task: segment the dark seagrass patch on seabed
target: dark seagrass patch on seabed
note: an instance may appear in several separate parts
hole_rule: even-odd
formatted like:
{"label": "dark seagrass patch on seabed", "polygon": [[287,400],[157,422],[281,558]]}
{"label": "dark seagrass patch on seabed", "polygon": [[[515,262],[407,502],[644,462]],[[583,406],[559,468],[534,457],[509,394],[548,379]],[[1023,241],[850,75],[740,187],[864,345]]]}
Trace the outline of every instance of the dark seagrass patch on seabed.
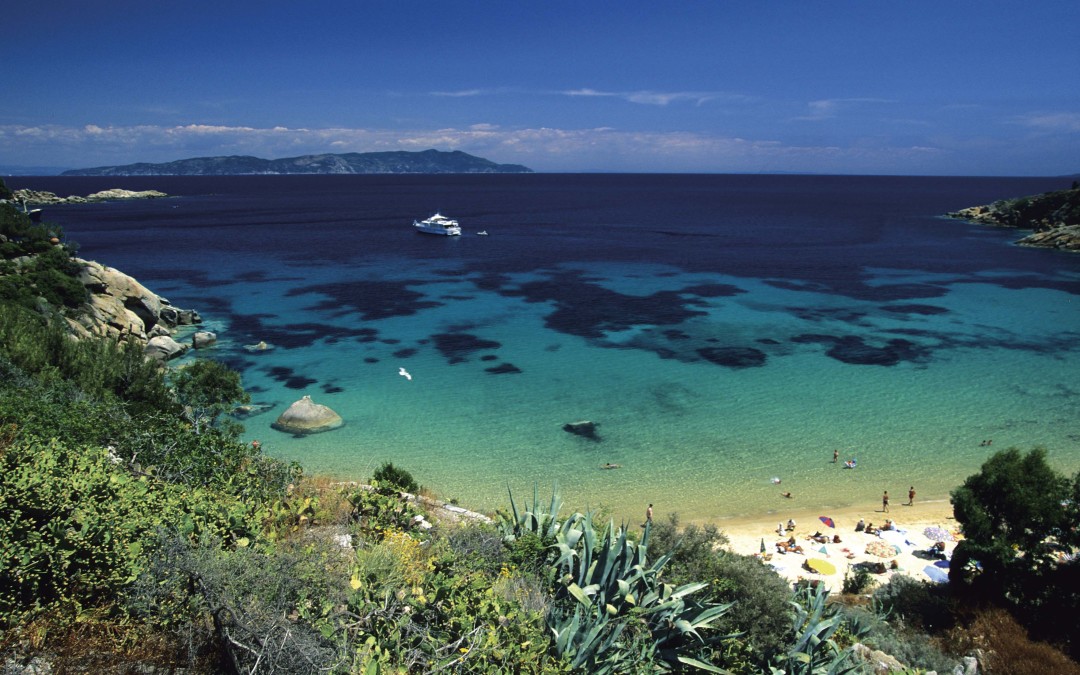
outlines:
{"label": "dark seagrass patch on seabed", "polygon": [[498,365],[484,369],[487,372],[493,374],[519,374],[523,372],[521,369],[510,363],[502,363]]}
{"label": "dark seagrass patch on seabed", "polygon": [[939,306],[920,304],[900,304],[898,305],[885,305],[880,308],[884,311],[896,314],[908,314],[929,316],[948,313],[950,310]]}
{"label": "dark seagrass patch on seabed", "polygon": [[768,357],[765,353],[757,349],[749,347],[706,347],[695,350],[702,358],[715,364],[735,369],[764,366]]}
{"label": "dark seagrass patch on seabed", "polygon": [[913,362],[923,360],[929,355],[929,350],[910,341],[902,339],[892,339],[885,342],[883,346],[875,346],[868,344],[860,336],[839,336],[815,334],[802,334],[792,338],[791,341],[798,344],[823,344],[830,345],[826,352],[828,356],[842,362],[855,365],[893,366],[903,361]]}
{"label": "dark seagrass patch on seabed", "polygon": [[341,316],[351,311],[359,313],[361,319],[368,321],[415,314],[423,310],[441,306],[443,303],[425,299],[425,295],[408,287],[426,283],[420,280],[406,281],[362,280],[312,285],[291,289],[285,295],[295,296],[313,293],[328,296],[310,308],[316,311],[328,311],[333,316]]}
{"label": "dark seagrass patch on seabed", "polygon": [[303,389],[312,384],[317,383],[317,380],[301,375],[296,375],[292,368],[280,366],[267,368],[266,371],[274,380],[284,383],[284,386],[291,389]]}
{"label": "dark seagrass patch on seabed", "polygon": [[483,339],[471,334],[463,332],[459,333],[444,333],[434,334],[430,336],[436,348],[447,360],[449,364],[465,362],[474,352],[498,349],[501,345],[499,342]]}
{"label": "dark seagrass patch on seabed", "polygon": [[349,339],[362,343],[375,342],[378,337],[378,330],[369,327],[353,328],[321,323],[307,322],[276,325],[264,320],[278,317],[271,314],[244,314],[227,312],[228,334],[240,343],[252,343],[265,342],[276,348],[289,349],[309,347],[319,340],[334,342]]}
{"label": "dark seagrass patch on seabed", "polygon": [[549,279],[527,282],[517,285],[505,284],[492,289],[505,297],[521,297],[530,303],[553,302],[556,309],[545,317],[545,326],[559,332],[589,338],[601,338],[609,331],[622,331],[634,326],[648,325],[659,326],[680,324],[695,316],[703,316],[705,312],[689,308],[707,297],[723,297],[742,293],[742,289],[722,284],[704,284],[673,291],[659,291],[646,296],[622,294],[591,282],[592,278],[578,270],[554,272]]}

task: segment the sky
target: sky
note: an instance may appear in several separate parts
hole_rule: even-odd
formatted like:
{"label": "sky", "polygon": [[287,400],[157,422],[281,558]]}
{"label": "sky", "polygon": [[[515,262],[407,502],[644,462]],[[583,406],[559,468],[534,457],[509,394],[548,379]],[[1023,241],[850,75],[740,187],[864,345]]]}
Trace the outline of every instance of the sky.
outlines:
{"label": "sky", "polygon": [[819,2],[776,0],[640,1],[422,0],[234,0],[167,2],[140,0],[16,0],[6,3],[0,45],[0,166],[88,167],[230,154],[277,158],[308,154],[405,150],[456,150],[545,172],[687,172],[714,173],[802,172],[844,174],[1052,176],[1080,173],[1080,3],[1076,0],[835,0]]}

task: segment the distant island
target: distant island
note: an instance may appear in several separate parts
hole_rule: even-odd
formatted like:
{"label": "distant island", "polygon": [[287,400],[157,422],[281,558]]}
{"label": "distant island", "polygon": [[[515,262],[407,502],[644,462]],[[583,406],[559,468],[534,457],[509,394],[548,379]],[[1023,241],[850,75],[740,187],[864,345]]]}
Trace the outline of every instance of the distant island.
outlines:
{"label": "distant island", "polygon": [[514,164],[500,164],[459,151],[445,152],[432,149],[418,152],[400,151],[335,154],[320,154],[268,160],[250,156],[225,156],[193,158],[161,163],[138,163],[119,166],[106,166],[64,171],[61,176],[204,176],[249,175],[336,174],[448,174],[533,173],[528,167]]}
{"label": "distant island", "polygon": [[1015,242],[1020,245],[1059,249],[1080,252],[1080,185],[1075,180],[1070,189],[1050,192],[1020,198],[1000,200],[988,205],[970,207],[945,214],[949,217],[982,224],[1032,230],[1032,233]]}

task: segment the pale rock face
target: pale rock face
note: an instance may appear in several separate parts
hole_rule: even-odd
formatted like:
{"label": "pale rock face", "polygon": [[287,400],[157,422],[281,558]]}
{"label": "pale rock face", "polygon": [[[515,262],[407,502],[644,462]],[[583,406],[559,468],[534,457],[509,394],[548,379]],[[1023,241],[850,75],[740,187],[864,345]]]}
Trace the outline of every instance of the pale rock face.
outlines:
{"label": "pale rock face", "polygon": [[181,355],[188,349],[188,346],[179,344],[170,336],[157,336],[149,340],[145,348],[145,353],[148,357],[153,358],[163,363]]}
{"label": "pale rock face", "polygon": [[306,395],[291,405],[271,426],[280,431],[297,434],[310,434],[335,429],[343,425],[343,420],[338,414],[327,406],[314,403],[310,397]]}
{"label": "pale rock face", "polygon": [[192,346],[197,349],[205,348],[213,346],[217,341],[217,337],[215,333],[208,331],[197,331],[192,338]]}
{"label": "pale rock face", "polygon": [[90,293],[88,316],[81,323],[90,333],[104,337],[121,338],[133,335],[145,341],[147,332],[155,327],[165,302],[133,278],[116,270],[101,265],[97,262],[77,260],[81,266],[80,280]]}

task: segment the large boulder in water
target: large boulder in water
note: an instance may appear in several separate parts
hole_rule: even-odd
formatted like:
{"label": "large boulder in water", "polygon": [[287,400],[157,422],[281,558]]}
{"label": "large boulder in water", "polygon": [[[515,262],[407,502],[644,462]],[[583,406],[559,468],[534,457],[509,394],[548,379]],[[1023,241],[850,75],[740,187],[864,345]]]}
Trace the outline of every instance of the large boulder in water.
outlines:
{"label": "large boulder in water", "polygon": [[299,400],[292,404],[271,426],[278,430],[295,434],[311,434],[335,429],[343,425],[343,420],[338,414],[327,406],[314,403],[309,395],[305,395]]}

